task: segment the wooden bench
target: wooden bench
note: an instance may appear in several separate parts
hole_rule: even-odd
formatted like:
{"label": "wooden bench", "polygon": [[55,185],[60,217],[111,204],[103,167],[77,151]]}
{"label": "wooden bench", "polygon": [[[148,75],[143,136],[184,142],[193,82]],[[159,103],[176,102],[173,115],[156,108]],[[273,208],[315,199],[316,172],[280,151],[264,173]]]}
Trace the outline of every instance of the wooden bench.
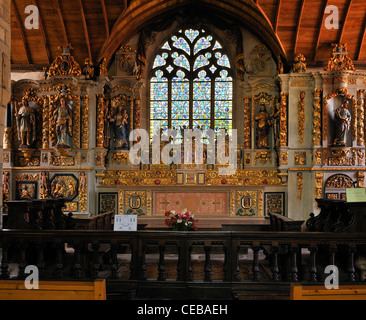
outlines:
{"label": "wooden bench", "polygon": [[93,282],[73,281],[39,281],[39,289],[26,289],[24,280],[0,280],[0,300],[106,300],[106,286],[105,279],[98,279]]}
{"label": "wooden bench", "polygon": [[291,284],[291,291],[290,296],[291,300],[366,300],[366,285],[340,285],[338,289],[326,289],[326,287],[321,285],[315,286],[303,286],[300,284]]}

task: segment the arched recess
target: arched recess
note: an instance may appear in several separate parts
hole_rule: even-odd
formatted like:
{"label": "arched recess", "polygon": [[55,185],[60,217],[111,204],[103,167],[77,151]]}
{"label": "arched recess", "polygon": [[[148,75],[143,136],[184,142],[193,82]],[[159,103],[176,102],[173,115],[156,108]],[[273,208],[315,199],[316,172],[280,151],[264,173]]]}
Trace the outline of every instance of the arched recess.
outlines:
{"label": "arched recess", "polygon": [[197,0],[193,2],[189,0],[134,0],[125,12],[123,12],[115,24],[99,55],[99,60],[105,57],[108,63],[111,62],[113,56],[120,46],[128,41],[134,35],[157,20],[169,15],[178,13],[182,10],[189,8],[194,12],[203,12],[207,14],[211,13],[224,16],[247,29],[259,38],[272,52],[275,59],[279,57],[286,61],[286,53],[279,39],[268,20],[255,4],[250,0],[229,0],[225,1],[219,0]]}

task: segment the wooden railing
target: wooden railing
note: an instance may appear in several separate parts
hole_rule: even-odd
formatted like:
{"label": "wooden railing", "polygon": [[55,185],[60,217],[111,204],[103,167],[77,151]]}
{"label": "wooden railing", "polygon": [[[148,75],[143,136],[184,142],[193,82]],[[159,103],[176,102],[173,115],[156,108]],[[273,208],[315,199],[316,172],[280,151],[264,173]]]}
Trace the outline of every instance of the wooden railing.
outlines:
{"label": "wooden railing", "polygon": [[[301,281],[310,282],[323,282],[325,277],[323,268],[330,264],[337,265],[340,269],[341,282],[356,282],[360,280],[359,272],[355,267],[355,260],[358,255],[365,255],[366,241],[366,234],[343,234],[303,232],[202,232],[148,231],[126,232],[102,231],[30,231],[4,230],[0,233],[0,246],[2,250],[2,258],[0,266],[2,280],[10,276],[9,263],[13,262],[19,264],[18,280],[25,277],[25,267],[30,264],[38,266],[41,279],[92,279],[101,278],[101,264],[107,264],[111,267],[107,279],[119,279],[118,270],[118,254],[124,254],[128,256],[129,273],[128,280],[148,281],[153,280],[164,282],[167,278],[166,258],[176,255],[174,268],[176,272],[175,280],[186,282],[194,280],[209,282],[216,279],[225,282],[256,281],[293,282]],[[158,257],[156,275],[148,278],[147,270],[149,266],[147,255],[155,251]],[[195,254],[204,255],[202,267],[203,279],[196,279],[197,270],[193,265]],[[213,260],[217,256],[221,256],[222,275],[214,279]],[[263,270],[259,260],[260,255],[267,257],[264,261],[268,264],[266,269],[270,279],[262,279]],[[250,270],[246,273],[247,277],[243,279],[241,269],[243,255],[250,264]],[[307,259],[305,267],[303,258]]]}

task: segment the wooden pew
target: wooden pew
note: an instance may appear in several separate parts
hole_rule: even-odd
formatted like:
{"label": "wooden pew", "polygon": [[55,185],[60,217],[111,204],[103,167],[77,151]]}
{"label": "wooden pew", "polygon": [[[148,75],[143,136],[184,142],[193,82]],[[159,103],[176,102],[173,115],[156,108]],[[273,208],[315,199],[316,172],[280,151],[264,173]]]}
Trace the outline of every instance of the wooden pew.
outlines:
{"label": "wooden pew", "polygon": [[39,289],[35,289],[27,290],[23,280],[0,280],[0,300],[106,300],[106,286],[105,279],[98,279],[93,282],[73,281],[39,281]]}
{"label": "wooden pew", "polygon": [[291,284],[290,300],[366,300],[366,285],[340,285],[338,289],[326,289],[326,287],[321,285],[316,286],[312,286],[297,284]]}
{"label": "wooden pew", "polygon": [[299,220],[299,221],[291,219],[282,215],[269,212],[268,214],[270,218],[270,227],[271,231],[296,231],[300,232],[301,231],[301,227],[304,222],[305,221]]}

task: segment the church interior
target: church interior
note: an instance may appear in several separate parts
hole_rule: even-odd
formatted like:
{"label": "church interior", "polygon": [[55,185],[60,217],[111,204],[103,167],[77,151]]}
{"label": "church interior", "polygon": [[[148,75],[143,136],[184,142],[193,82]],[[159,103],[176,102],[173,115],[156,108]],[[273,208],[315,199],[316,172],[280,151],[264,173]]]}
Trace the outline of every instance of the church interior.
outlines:
{"label": "church interior", "polygon": [[[295,297],[296,287],[304,294],[309,285],[323,287],[327,279],[327,265],[336,268],[337,281],[345,286],[343,299],[348,294],[366,298],[366,196],[365,192],[366,56],[366,10],[363,0],[314,1],[307,0],[4,0],[0,2],[1,93],[0,98],[0,165],[2,172],[0,231],[0,297],[10,296],[9,282],[25,281],[28,265],[36,265],[41,281],[102,283],[105,287],[104,298],[112,300],[161,299],[287,300]],[[119,218],[133,218],[135,230],[115,229]]]}

